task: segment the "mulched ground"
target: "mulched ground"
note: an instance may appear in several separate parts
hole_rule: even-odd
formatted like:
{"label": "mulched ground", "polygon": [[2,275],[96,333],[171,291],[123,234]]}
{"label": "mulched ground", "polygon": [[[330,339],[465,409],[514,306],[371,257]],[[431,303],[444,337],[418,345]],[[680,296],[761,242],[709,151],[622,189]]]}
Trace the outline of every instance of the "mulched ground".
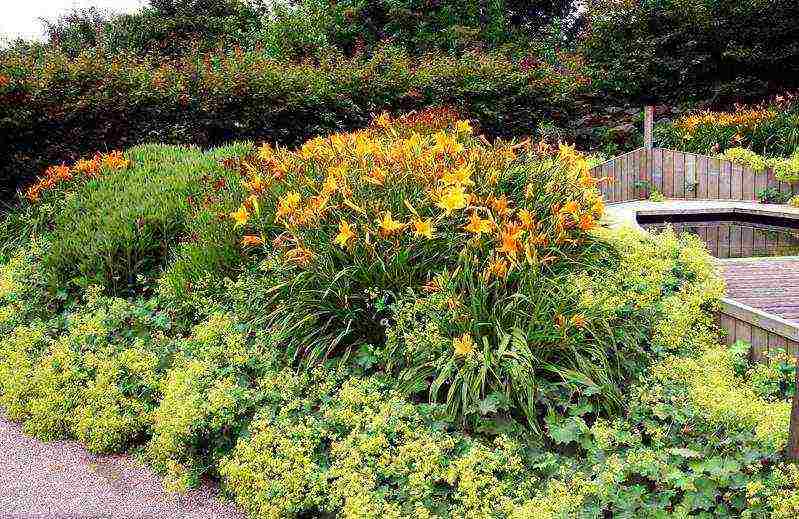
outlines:
{"label": "mulched ground", "polygon": [[232,504],[219,497],[218,490],[209,484],[183,495],[165,493],[160,477],[131,457],[126,455],[97,456],[89,453],[76,442],[66,441],[43,443],[22,433],[21,426],[5,419],[0,409],[0,519],[235,519],[243,519],[245,515]]}

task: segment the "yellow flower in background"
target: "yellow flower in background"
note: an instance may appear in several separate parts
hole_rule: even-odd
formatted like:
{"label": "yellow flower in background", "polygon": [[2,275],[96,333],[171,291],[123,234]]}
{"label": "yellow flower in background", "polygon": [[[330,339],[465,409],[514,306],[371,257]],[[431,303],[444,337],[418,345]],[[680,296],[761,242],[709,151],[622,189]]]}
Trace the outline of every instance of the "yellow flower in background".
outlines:
{"label": "yellow flower in background", "polygon": [[461,337],[453,339],[453,343],[454,351],[457,356],[467,356],[471,354],[475,351],[475,344],[470,334],[464,333]]}
{"label": "yellow flower in background", "polygon": [[433,148],[436,152],[444,154],[456,154],[461,152],[464,150],[464,146],[451,135],[444,132],[439,132],[434,135],[435,144]]}
{"label": "yellow flower in background", "polygon": [[274,153],[271,147],[268,143],[263,143],[258,149],[257,154],[259,159],[266,161],[273,157]]}
{"label": "yellow flower in background", "polygon": [[418,236],[427,238],[428,239],[432,239],[433,235],[433,228],[431,219],[423,220],[417,218],[412,221],[414,229],[414,234]]}
{"label": "yellow flower in background", "polygon": [[596,218],[601,218],[604,213],[604,203],[600,197],[594,203],[592,207],[591,211]]}
{"label": "yellow flower in background", "polygon": [[383,236],[388,236],[400,230],[405,226],[401,223],[394,220],[390,211],[386,211],[382,219],[378,220],[380,231]]}
{"label": "yellow flower in background", "polygon": [[472,126],[468,120],[459,120],[456,124],[456,132],[459,134],[472,134],[473,130]]}
{"label": "yellow flower in background", "polygon": [[380,114],[376,120],[377,125],[381,127],[385,128],[389,127],[391,123],[391,119],[388,113],[384,112]]}
{"label": "yellow flower in background", "polygon": [[295,212],[300,202],[300,194],[294,191],[289,191],[282,196],[279,200],[276,215],[278,219],[288,216]]}
{"label": "yellow flower in background", "polygon": [[325,179],[322,189],[322,193],[326,195],[332,194],[338,187],[338,183],[336,179],[333,175],[328,175]]}
{"label": "yellow flower in background", "polygon": [[341,218],[339,225],[339,231],[337,235],[334,240],[334,243],[342,247],[346,247],[347,243],[351,240],[355,238],[356,235],[354,231],[352,226],[345,220]]}
{"label": "yellow flower in background", "polygon": [[446,212],[447,216],[455,210],[462,209],[466,207],[468,203],[468,197],[463,186],[461,185],[455,185],[446,189],[440,198],[437,205]]}
{"label": "yellow flower in background", "polygon": [[472,167],[470,164],[466,164],[453,171],[446,172],[441,181],[446,185],[465,185],[463,186],[473,185],[474,183],[471,179],[472,171]]}
{"label": "yellow flower in background", "polygon": [[241,206],[237,211],[230,213],[230,217],[236,222],[235,225],[236,227],[245,225],[248,222],[250,214],[244,206]]}
{"label": "yellow flower in background", "polygon": [[525,209],[520,209],[518,212],[518,216],[523,228],[526,230],[532,230],[535,226],[535,222],[533,217],[529,210]]}
{"label": "yellow flower in background", "polygon": [[478,238],[482,233],[490,233],[493,227],[491,220],[483,219],[478,216],[476,211],[473,211],[468,224],[464,226],[464,229],[471,233],[476,234]]}

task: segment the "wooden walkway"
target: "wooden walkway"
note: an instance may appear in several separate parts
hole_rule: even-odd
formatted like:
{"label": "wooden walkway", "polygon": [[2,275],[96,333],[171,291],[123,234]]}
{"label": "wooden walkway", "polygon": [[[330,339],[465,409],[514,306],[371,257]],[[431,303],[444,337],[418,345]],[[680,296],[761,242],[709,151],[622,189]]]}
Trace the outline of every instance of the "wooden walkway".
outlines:
{"label": "wooden walkway", "polygon": [[751,307],[773,314],[799,325],[799,259],[794,258],[788,259],[773,258],[765,259],[751,258],[753,259],[720,262],[722,274],[727,284],[727,297]]}

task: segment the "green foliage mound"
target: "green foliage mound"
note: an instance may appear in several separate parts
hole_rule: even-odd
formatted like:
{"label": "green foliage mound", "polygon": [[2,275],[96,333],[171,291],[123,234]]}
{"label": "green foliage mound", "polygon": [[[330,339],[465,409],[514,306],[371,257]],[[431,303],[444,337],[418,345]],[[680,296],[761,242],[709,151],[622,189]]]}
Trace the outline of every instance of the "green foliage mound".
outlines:
{"label": "green foliage mound", "polygon": [[[194,149],[152,146],[52,170],[6,219],[0,283],[0,407],[40,439],[77,438],[95,452],[135,450],[164,475],[170,489],[190,488],[204,475],[215,478],[251,517],[418,517],[543,518],[625,516],[795,517],[799,510],[799,472],[784,459],[792,371],[783,358],[761,366],[749,366],[743,348],[722,348],[711,312],[724,287],[698,238],[604,229],[597,219],[603,209],[584,157],[572,149],[488,141],[473,135],[469,124],[439,110],[399,118],[380,117],[367,130],[312,140],[297,150],[243,144],[203,153]],[[64,237],[65,215],[81,220],[76,200],[104,200],[121,229],[131,229],[143,214],[176,218],[159,247],[137,246],[139,262],[85,263],[86,283],[52,275],[51,252]],[[107,280],[107,265],[120,265],[147,279],[121,287]],[[222,243],[231,262],[201,261]],[[137,198],[134,193],[151,193],[165,208]],[[119,190],[117,206],[109,205],[113,190]],[[111,241],[114,231],[95,224]],[[100,208],[84,211],[88,223]]]}

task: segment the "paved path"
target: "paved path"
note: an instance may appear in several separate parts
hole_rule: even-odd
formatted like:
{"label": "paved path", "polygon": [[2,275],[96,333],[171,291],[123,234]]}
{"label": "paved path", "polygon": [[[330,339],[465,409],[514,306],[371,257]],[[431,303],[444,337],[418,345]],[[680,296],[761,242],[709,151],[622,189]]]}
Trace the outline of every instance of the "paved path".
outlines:
{"label": "paved path", "polygon": [[182,495],[164,493],[160,478],[128,455],[95,456],[89,453],[76,442],[66,441],[43,443],[23,434],[20,426],[5,419],[0,409],[0,519],[241,519],[245,517],[234,505],[219,498],[216,489],[209,485]]}
{"label": "paved path", "polygon": [[799,259],[793,258],[788,259],[776,258],[760,259],[753,258],[719,262],[721,272],[727,284],[727,296],[748,306],[776,315],[799,325]]}

